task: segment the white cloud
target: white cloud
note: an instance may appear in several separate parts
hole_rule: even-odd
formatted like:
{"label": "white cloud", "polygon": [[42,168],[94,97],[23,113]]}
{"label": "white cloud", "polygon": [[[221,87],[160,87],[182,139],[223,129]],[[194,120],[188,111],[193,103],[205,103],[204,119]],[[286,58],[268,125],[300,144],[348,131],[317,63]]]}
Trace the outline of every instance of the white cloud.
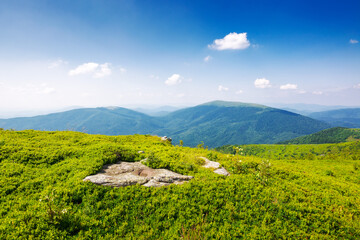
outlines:
{"label": "white cloud", "polygon": [[121,74],[122,73],[126,73],[127,71],[128,70],[122,67],[120,69]]}
{"label": "white cloud", "polygon": [[249,47],[250,43],[247,38],[247,33],[240,33],[232,32],[234,33],[230,33],[227,35],[222,39],[218,39],[214,40],[213,44],[207,46],[209,47],[209,48],[217,50],[226,50],[230,49],[234,50],[245,49]]}
{"label": "white cloud", "polygon": [[313,91],[313,94],[318,95],[322,95],[324,93],[321,91]]}
{"label": "white cloud", "polygon": [[204,62],[209,62],[210,61],[212,57],[211,56],[207,56],[204,58]]}
{"label": "white cloud", "polygon": [[49,69],[52,69],[57,68],[63,65],[67,65],[68,63],[68,62],[61,59],[59,59],[55,61],[50,63],[48,66]]}
{"label": "white cloud", "polygon": [[243,92],[243,90],[239,90],[234,93],[238,94],[242,94]]}
{"label": "white cloud", "polygon": [[180,84],[182,81],[182,77],[178,74],[174,74],[168,78],[165,82],[166,85],[170,86]]}
{"label": "white cloud", "polygon": [[360,42],[359,41],[355,39],[350,39],[350,41],[348,41],[352,44],[356,44]]}
{"label": "white cloud", "polygon": [[262,88],[262,89],[266,88],[270,88],[271,86],[270,81],[264,78],[259,78],[255,80],[254,83],[255,87],[258,88]]}
{"label": "white cloud", "polygon": [[98,63],[94,63],[90,62],[91,63],[85,63],[72,70],[69,71],[69,75],[72,76],[83,74],[86,74],[95,72],[99,65]]}
{"label": "white cloud", "polygon": [[180,93],[176,95],[176,97],[181,98],[185,96],[185,94],[184,93]]}
{"label": "white cloud", "polygon": [[96,70],[94,77],[97,78],[101,78],[106,76],[111,75],[112,72],[110,68],[109,67],[109,63],[105,63],[100,65],[98,70]]}
{"label": "white cloud", "polygon": [[106,76],[111,75],[112,72],[110,68],[110,64],[108,63],[100,64],[92,62],[88,62],[90,63],[85,63],[72,70],[69,71],[69,76],[73,76],[87,74],[93,74],[91,75],[95,78],[101,78]]}
{"label": "white cloud", "polygon": [[[356,85],[353,87],[356,88],[360,89],[360,83]],[[0,84],[1,86],[1,82]]]}
{"label": "white cloud", "polygon": [[22,94],[31,94],[46,95],[51,94],[56,92],[56,89],[52,87],[50,87],[45,83],[39,85],[29,84],[23,85],[19,85],[15,87],[9,87],[10,91],[11,91]]}
{"label": "white cloud", "polygon": [[223,91],[227,91],[230,89],[221,85],[218,86],[218,91],[221,91],[219,92]]}
{"label": "white cloud", "polygon": [[299,90],[298,92],[299,94],[303,94],[308,93],[304,90]]}
{"label": "white cloud", "polygon": [[282,90],[295,90],[299,87],[295,84],[284,84],[286,85],[281,85],[280,88]]}

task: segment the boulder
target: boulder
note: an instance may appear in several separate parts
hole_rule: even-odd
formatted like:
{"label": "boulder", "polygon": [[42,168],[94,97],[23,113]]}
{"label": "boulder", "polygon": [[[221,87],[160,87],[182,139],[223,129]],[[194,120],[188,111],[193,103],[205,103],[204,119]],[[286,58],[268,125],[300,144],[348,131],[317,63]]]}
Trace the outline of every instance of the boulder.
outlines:
{"label": "boulder", "polygon": [[138,184],[148,187],[158,187],[165,186],[171,184],[181,184],[188,181],[194,177],[179,174],[166,169],[153,169],[139,162],[119,162],[115,164],[104,165],[103,169],[97,174],[85,177],[83,181],[90,181],[96,184],[115,187],[121,187]]}

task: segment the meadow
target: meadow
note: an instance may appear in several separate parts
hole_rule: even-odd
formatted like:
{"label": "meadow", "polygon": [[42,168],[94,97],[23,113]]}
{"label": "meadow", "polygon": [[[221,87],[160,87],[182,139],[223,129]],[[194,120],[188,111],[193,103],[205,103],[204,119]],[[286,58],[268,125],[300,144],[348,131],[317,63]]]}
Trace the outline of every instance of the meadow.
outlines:
{"label": "meadow", "polygon": [[[360,239],[360,142],[317,145],[269,145],[227,146],[217,151],[204,149],[203,145],[193,148],[172,145],[168,142],[161,141],[159,137],[147,135],[115,136],[93,135],[68,131],[22,131],[0,130],[0,239],[186,239],[287,239],[291,238],[310,239]],[[188,183],[157,188],[148,188],[137,185],[120,188],[107,187],[83,181],[86,176],[97,173],[106,164],[121,161],[139,161],[146,158],[149,166],[155,168],[166,168],[182,174],[195,176]],[[226,178],[202,167],[203,160],[198,157],[205,157],[220,163],[232,174]]]}

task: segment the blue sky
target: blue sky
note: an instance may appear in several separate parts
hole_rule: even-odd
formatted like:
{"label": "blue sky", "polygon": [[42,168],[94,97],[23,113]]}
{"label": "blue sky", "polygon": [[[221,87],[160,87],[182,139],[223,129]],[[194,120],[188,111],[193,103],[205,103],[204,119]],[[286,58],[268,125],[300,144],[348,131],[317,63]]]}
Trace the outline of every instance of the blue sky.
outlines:
{"label": "blue sky", "polygon": [[0,108],[4,110],[52,109],[70,106],[104,106],[167,105],[188,106],[218,99],[268,104],[273,103],[309,103],[329,105],[360,105],[360,1],[161,1],[131,1],[99,1],[91,0],[75,1],[5,0],[0,2]]}

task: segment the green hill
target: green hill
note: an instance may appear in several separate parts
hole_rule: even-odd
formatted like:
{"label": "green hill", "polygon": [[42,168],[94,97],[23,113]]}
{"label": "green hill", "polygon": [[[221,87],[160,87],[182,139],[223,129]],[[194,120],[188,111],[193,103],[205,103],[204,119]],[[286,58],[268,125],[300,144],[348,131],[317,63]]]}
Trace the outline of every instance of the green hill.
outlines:
{"label": "green hill", "polygon": [[329,125],[324,123],[301,115],[278,109],[268,107],[261,105],[231,102],[217,101],[181,110],[172,113],[163,118],[165,128],[155,132],[156,133],[171,136],[177,144],[181,138],[188,146],[195,146],[202,141],[209,147],[215,147],[228,144],[273,143],[303,135],[312,133],[329,127]]}
{"label": "green hill", "polygon": [[326,129],[316,133],[305,136],[302,136],[294,139],[281,142],[279,143],[282,144],[316,144],[333,143],[337,143],[353,141],[359,141],[360,139],[360,129],[353,129],[340,127],[336,127],[334,128]]}
{"label": "green hill", "polygon": [[[161,141],[158,137],[138,135],[130,136],[115,136],[93,135],[76,132],[0,131],[0,239],[232,239],[236,238],[253,239],[360,239],[360,206],[359,202],[360,188],[360,142],[336,144],[308,145],[252,145],[269,153],[273,148],[279,156],[263,159],[258,157],[224,154],[199,148],[193,148],[174,146]],[[153,168],[164,167],[180,173],[195,177],[187,183],[156,188],[149,188],[137,185],[119,188],[98,185],[82,181],[86,176],[96,173],[106,164],[120,161],[138,161],[146,157]],[[221,163],[232,174],[227,177],[218,175],[202,166],[201,156]],[[312,156],[316,153],[318,158],[291,159],[289,155],[295,153]]]}
{"label": "green hill", "polygon": [[360,108],[345,108],[347,109],[342,109],[312,113],[308,115],[308,116],[315,119],[326,122],[334,126],[353,128],[360,128]]}
{"label": "green hill", "polygon": [[23,130],[27,129],[44,130],[70,130],[84,132],[92,134],[119,135],[134,134],[134,133],[143,134],[150,133],[161,126],[157,124],[156,119],[145,114],[124,108],[119,108],[89,108],[77,109],[69,111],[33,117],[29,117],[8,119],[4,119],[0,120],[0,127],[7,129],[12,129]]}
{"label": "green hill", "polygon": [[151,134],[171,136],[176,144],[182,139],[186,146],[196,146],[203,141],[207,147],[215,147],[227,144],[240,144],[273,143],[309,134],[328,128],[330,125],[301,115],[278,109],[267,107],[262,105],[232,102],[215,101],[189,108],[182,109],[160,117],[149,116],[138,112],[123,108],[97,108],[81,109],[35,117],[7,119],[0,120],[0,128],[22,130],[26,129],[45,130],[72,130],[95,134],[117,135],[130,134]]}

